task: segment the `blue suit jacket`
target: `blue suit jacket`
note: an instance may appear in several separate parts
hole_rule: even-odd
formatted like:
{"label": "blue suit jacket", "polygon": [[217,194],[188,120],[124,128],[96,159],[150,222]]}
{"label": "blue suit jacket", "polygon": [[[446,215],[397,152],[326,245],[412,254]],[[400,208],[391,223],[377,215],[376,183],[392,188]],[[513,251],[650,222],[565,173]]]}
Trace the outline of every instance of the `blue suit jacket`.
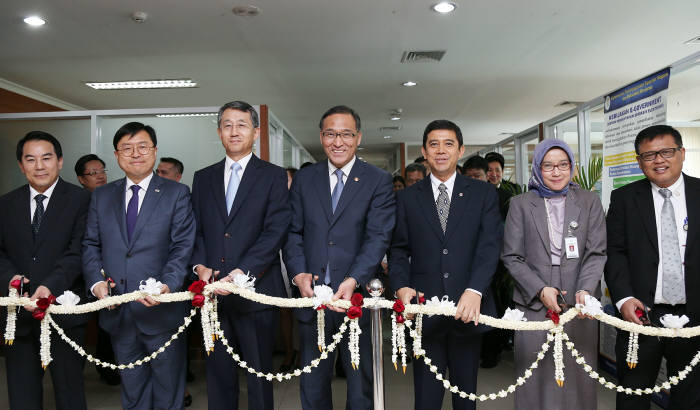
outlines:
{"label": "blue suit jacket", "polygon": [[[426,298],[447,296],[457,304],[463,292],[469,287],[482,293],[481,314],[495,315],[495,304],[489,292],[489,287],[499,259],[503,235],[503,226],[500,215],[497,191],[493,185],[457,174],[451,199],[446,232],[442,232],[437,213],[436,205],[429,177],[400,192],[397,201],[397,220],[389,255],[389,276],[392,288],[397,290],[403,287],[410,287],[425,293]],[[487,330],[486,326],[478,326],[477,331]],[[469,328],[475,328],[470,323]]]}
{"label": "blue suit jacket", "polygon": [[[224,179],[224,160],[196,172],[194,176],[192,198],[197,227],[195,248],[191,260],[192,265],[201,264],[220,272],[224,276],[238,267],[256,278],[255,286],[256,292],[281,297],[285,295],[283,279],[281,273],[279,251],[285,239],[290,218],[288,199],[287,177],[284,169],[260,159],[253,155],[245,169],[230,213],[226,210]],[[258,310],[270,307],[235,296],[227,296],[221,299],[221,307],[244,311]]]}
{"label": "blue suit jacket", "polygon": [[[121,294],[138,290],[140,281],[152,277],[167,285],[172,293],[181,291],[194,243],[195,227],[188,186],[162,178],[154,174],[142,203],[131,240],[127,240],[125,200],[125,179],[120,179],[97,189],[92,195],[83,245],[83,270],[87,289],[97,282],[104,280],[100,272],[101,268],[114,279],[116,293]],[[185,303],[169,303],[149,308],[135,301],[114,310],[100,311],[100,325],[109,332],[116,332],[120,326],[136,325],[142,333],[157,334],[179,327],[182,322],[186,307]]]}
{"label": "blue suit jacket", "polygon": [[[352,277],[360,284],[364,285],[376,275],[378,266],[388,247],[395,220],[395,199],[391,175],[376,167],[356,159],[345,184],[335,212],[332,212],[328,161],[323,161],[298,171],[293,179],[290,195],[292,218],[287,243],[284,249],[284,259],[290,280],[300,273],[312,273],[319,276],[319,282],[323,283],[326,267],[330,262],[331,276],[331,286],[335,291],[345,278]],[[300,320],[311,320],[314,315],[311,309],[297,312]]]}

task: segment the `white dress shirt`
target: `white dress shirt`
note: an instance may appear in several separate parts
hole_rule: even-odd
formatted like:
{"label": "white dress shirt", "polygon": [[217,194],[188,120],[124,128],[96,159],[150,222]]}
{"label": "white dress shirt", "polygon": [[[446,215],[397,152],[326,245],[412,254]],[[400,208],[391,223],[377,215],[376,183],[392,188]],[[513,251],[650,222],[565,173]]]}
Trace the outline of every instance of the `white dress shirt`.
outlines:
{"label": "white dress shirt", "polygon": [[[450,204],[452,200],[452,196],[454,189],[454,185],[456,178],[456,171],[444,182],[440,180],[432,173],[430,175],[431,185],[434,196],[434,201],[437,202],[437,199],[440,193],[439,188],[440,184],[444,184],[446,187],[446,193],[450,199]],[[483,293],[471,288],[466,289],[477,294],[481,297]],[[448,216],[448,222],[449,220],[449,214]]]}
{"label": "white dress shirt", "polygon": [[243,174],[252,156],[252,150],[251,152],[239,160],[235,161],[227,155],[225,159],[224,176],[224,193],[227,189],[228,185],[231,175],[232,171],[231,167],[236,161],[241,167],[237,172],[238,177],[240,182]]}
{"label": "white dress shirt", "polygon": [[36,202],[34,199],[36,195],[41,194],[45,195],[46,197],[42,202],[45,212],[47,209],[49,201],[54,189],[58,181],[58,177],[55,182],[47,189],[42,193],[39,192],[30,185],[29,184],[30,196],[30,224],[33,219],[34,214],[37,206]]}
{"label": "white dress shirt", "polygon": [[133,195],[133,191],[131,190],[131,186],[138,185],[140,188],[138,192],[138,208],[137,212],[139,212],[149,186],[151,181],[154,174],[150,173],[147,177],[140,181],[138,184],[135,183],[127,177],[126,178],[125,204],[125,211],[129,210],[128,209],[128,205]]}
{"label": "white dress shirt", "polygon": [[[335,166],[328,160],[329,178],[330,188],[331,195],[337,183],[337,177],[335,173],[338,168]],[[356,158],[354,155],[353,158],[345,165],[341,168],[343,173],[343,183],[345,184],[352,168],[355,162]]]}
{"label": "white dress shirt", "polygon": [[[687,209],[685,193],[684,179],[682,175],[668,188],[672,193],[670,200],[673,207],[678,237],[682,274],[686,272],[684,263],[687,238],[687,232],[683,227],[687,222]],[[657,240],[659,260],[654,302],[656,304],[669,304],[663,297],[662,287],[663,271],[663,265],[661,261],[662,251],[660,222],[661,224],[661,212],[665,198],[659,193],[660,187],[651,182],[651,188],[654,205],[655,221],[657,229]],[[625,302],[633,296],[628,296],[617,302],[616,305],[619,310]]]}

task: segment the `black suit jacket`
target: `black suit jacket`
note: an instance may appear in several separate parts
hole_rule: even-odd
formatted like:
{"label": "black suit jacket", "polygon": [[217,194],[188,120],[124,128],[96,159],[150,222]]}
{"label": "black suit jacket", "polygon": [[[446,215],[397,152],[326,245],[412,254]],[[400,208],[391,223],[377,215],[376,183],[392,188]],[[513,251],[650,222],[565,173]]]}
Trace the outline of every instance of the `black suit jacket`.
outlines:
{"label": "black suit jacket", "polygon": [[[492,316],[496,314],[495,305],[489,287],[499,259],[503,236],[503,224],[499,213],[497,192],[494,186],[488,183],[470,179],[457,173],[451,200],[446,232],[443,234],[439,221],[430,177],[426,178],[399,193],[397,197],[397,219],[389,255],[389,276],[392,288],[410,287],[425,293],[426,298],[447,296],[457,304],[464,290],[471,288],[482,293],[481,313]],[[474,327],[468,326],[478,332],[488,330],[485,326]]]}
{"label": "black suit jacket", "polygon": [[[243,173],[230,214],[226,210],[224,179],[224,160],[196,172],[193,181],[192,196],[193,208],[197,224],[195,245],[191,265],[201,264],[219,271],[223,277],[238,267],[256,278],[255,286],[256,292],[279,297],[285,296],[284,284],[281,272],[279,252],[285,240],[291,215],[288,202],[287,176],[285,170],[252,155]],[[237,296],[222,297],[221,306],[245,312],[269,308],[270,306],[252,302]]]}
{"label": "black suit jacket", "polygon": [[[612,301],[616,302],[625,297],[632,296],[640,300],[647,306],[653,307],[656,289],[658,268],[660,261],[657,237],[657,231],[651,186],[648,179],[643,179],[612,191],[607,218],[607,235],[608,257],[605,269],[605,279],[611,293]],[[698,325],[700,317],[700,239],[700,180],[683,174],[689,226],[685,254],[685,280],[687,300],[686,309],[692,325]]]}
{"label": "black suit jacket", "polygon": [[[85,229],[87,212],[90,200],[90,192],[59,179],[48,204],[36,240],[32,232],[30,213],[30,199],[29,186],[25,185],[0,197],[0,287],[3,296],[7,296],[9,280],[16,274],[27,276],[30,280],[32,293],[41,285],[46,286],[57,298],[67,289],[84,299],[85,288],[82,276],[81,251],[81,242]],[[26,310],[22,309],[17,319],[16,335],[28,335],[31,324],[38,323]],[[64,329],[85,323],[88,315],[56,315],[56,320]],[[3,323],[6,315],[0,315]]]}

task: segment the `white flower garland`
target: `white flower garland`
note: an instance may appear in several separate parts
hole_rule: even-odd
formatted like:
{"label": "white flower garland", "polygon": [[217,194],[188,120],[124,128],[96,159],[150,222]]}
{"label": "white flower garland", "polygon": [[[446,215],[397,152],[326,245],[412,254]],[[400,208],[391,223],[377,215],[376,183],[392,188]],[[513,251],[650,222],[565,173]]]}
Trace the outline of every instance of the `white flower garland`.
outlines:
{"label": "white flower garland", "polygon": [[408,332],[413,339],[413,352],[416,359],[422,355],[424,351],[422,348],[422,343],[423,313],[416,314],[415,323],[415,327]]}
{"label": "white flower garland", "polygon": [[[442,382],[444,388],[454,394],[458,394],[460,398],[467,399],[474,401],[480,401],[495,400],[500,398],[504,398],[511,394],[519,387],[523,385],[532,375],[533,370],[538,368],[538,364],[544,357],[549,348],[550,343],[556,338],[551,332],[547,334],[547,341],[542,344],[541,350],[537,355],[536,359],[524,373],[523,376],[517,378],[516,383],[512,384],[496,393],[484,394],[467,393],[461,390],[456,385],[452,385],[444,375],[438,372],[437,366],[432,364],[432,360],[425,355],[425,350],[421,350],[418,354],[423,357],[424,363],[435,376],[438,381]],[[414,344],[416,341],[416,333],[415,329],[411,329],[411,335],[414,336]]]}
{"label": "white flower garland", "polygon": [[[5,332],[4,331],[5,344],[9,345],[13,345],[15,337],[17,315],[16,308],[13,306],[7,305],[7,316]],[[17,298],[18,294],[17,290],[14,288],[10,288],[9,293],[9,298]]]}
{"label": "white flower garland", "polygon": [[206,354],[209,355],[214,348],[213,331],[211,325],[210,314],[212,306],[209,296],[205,296],[205,300],[204,304],[200,309],[201,322],[203,343]]}
{"label": "white flower garland", "polygon": [[564,373],[563,353],[562,351],[563,327],[559,326],[549,332],[554,334],[554,349],[553,354],[555,369],[555,379],[559,387],[563,387],[565,378]]}
{"label": "white flower garland", "polygon": [[325,341],[325,309],[321,308],[317,310],[317,341],[319,352],[323,352],[326,348]]}
{"label": "white flower garland", "polygon": [[188,316],[184,317],[184,322],[163,346],[153,352],[149,355],[143,358],[127,364],[120,364],[118,365],[102,361],[99,359],[89,354],[80,346],[66,335],[63,329],[47,314],[42,321],[42,333],[43,331],[44,322],[51,325],[60,337],[80,355],[84,357],[90,362],[98,366],[115,370],[133,369],[135,367],[145,364],[154,359],[168,348],[186,329],[191,323],[193,317],[196,313],[197,308],[193,308]]}
{"label": "white flower garland", "polygon": [[40,324],[40,357],[43,369],[46,369],[52,360],[50,344],[50,323],[52,320],[50,315],[47,311]]}
{"label": "white flower garland", "polygon": [[408,319],[403,323],[397,323],[397,313],[393,311],[391,316],[392,326],[392,355],[391,357],[395,370],[398,371],[398,355],[401,355],[402,370],[405,375],[406,372],[406,350],[405,325],[406,323],[409,327],[411,323]]}
{"label": "white flower garland", "polygon": [[359,367],[360,363],[359,340],[362,331],[359,325],[359,318],[354,319],[350,319],[349,330],[349,338],[348,347],[350,354],[351,364],[356,371]]}
{"label": "white flower garland", "polygon": [[577,364],[581,365],[584,371],[593,379],[597,381],[603,386],[611,390],[614,390],[620,393],[640,395],[658,393],[662,390],[667,390],[671,389],[672,385],[677,385],[680,381],[685,379],[688,375],[700,361],[700,351],[698,351],[687,366],[683,370],[679,371],[677,375],[669,377],[668,381],[653,387],[632,389],[632,388],[621,386],[607,380],[586,363],[585,358],[579,354],[573,343],[569,340],[568,336],[564,332],[563,336],[566,341],[566,345]]}
{"label": "white flower garland", "polygon": [[332,336],[333,342],[326,347],[320,354],[318,358],[314,359],[307,365],[300,369],[295,369],[291,372],[285,373],[264,373],[248,366],[246,361],[241,360],[240,355],[234,352],[223,332],[220,328],[220,323],[216,324],[218,339],[225,348],[227,352],[241,368],[249,373],[254,375],[259,378],[263,378],[269,381],[276,380],[278,381],[289,380],[293,377],[299,377],[303,373],[309,373],[320,364],[321,361],[327,359],[331,353],[335,350],[338,344],[342,340],[343,334],[347,329],[349,318],[345,317],[344,321],[340,326],[338,332]]}
{"label": "white flower garland", "polygon": [[632,369],[636,368],[638,361],[638,355],[639,345],[638,341],[639,333],[634,332],[630,332],[628,340],[628,347],[626,361],[629,368]]}

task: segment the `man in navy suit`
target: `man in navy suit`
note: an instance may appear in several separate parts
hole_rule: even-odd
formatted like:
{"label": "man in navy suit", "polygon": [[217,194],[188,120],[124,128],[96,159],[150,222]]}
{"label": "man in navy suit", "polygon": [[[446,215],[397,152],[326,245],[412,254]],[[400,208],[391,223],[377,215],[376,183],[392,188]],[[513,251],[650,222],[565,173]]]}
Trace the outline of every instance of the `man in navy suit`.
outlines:
{"label": "man in navy suit", "polygon": [[[227,154],[224,159],[195,173],[193,184],[193,206],[197,223],[196,245],[191,261],[195,272],[200,280],[209,281],[213,276],[220,281],[232,281],[235,275],[249,275],[255,278],[256,292],[279,297],[286,295],[280,266],[279,251],[285,239],[290,218],[286,170],[260,159],[252,153],[252,147],[260,132],[258,115],[253,107],[241,100],[224,104],[219,110],[217,131]],[[264,372],[272,372],[272,356],[279,314],[278,308],[249,301],[238,296],[221,297],[218,317],[225,335],[238,348],[243,359],[251,367]],[[217,346],[206,361],[208,409],[238,409],[239,389],[237,365],[222,346]],[[247,377],[248,395],[248,409],[270,409],[274,407],[271,382],[249,373]]]}
{"label": "man in navy suit", "polygon": [[[108,296],[110,286],[101,273],[101,268],[112,280],[113,293],[122,294],[138,290],[140,282],[151,277],[162,282],[161,294],[181,291],[194,244],[195,223],[190,201],[189,189],[184,185],[160,177],[153,172],[157,152],[155,131],[149,126],[136,122],[124,124],[115,134],[113,141],[117,162],[127,177],[98,188],[92,194],[85,237],[83,241],[83,266],[85,282],[93,295],[101,299]],[[143,358],[164,345],[182,323],[187,311],[185,302],[160,305],[149,295],[135,303],[124,304],[113,309],[100,311],[99,325],[110,333],[117,362],[125,364]],[[120,371],[122,382],[122,406],[129,409],[174,409],[183,407],[185,376],[185,359],[184,338],[177,339],[155,359],[146,364]]]}
{"label": "man in navy suit", "polygon": [[[328,159],[298,171],[292,183],[290,197],[292,220],[287,242],[284,249],[284,259],[290,280],[297,288],[296,294],[305,297],[313,296],[312,283],[328,284],[335,292],[334,299],[350,299],[354,291],[373,278],[388,246],[394,223],[395,201],[391,176],[386,172],[357,159],[355,154],[362,137],[359,116],[348,106],[336,106],[325,112],[320,121],[320,139]],[[347,409],[371,409],[373,405],[372,397],[371,352],[369,316],[365,314],[359,321],[363,331],[360,337],[361,367],[356,371],[351,368],[346,336],[338,348],[347,378]],[[323,360],[311,374],[301,374],[301,400],[303,409],[332,409],[331,383],[333,360]],[[305,365],[318,356],[315,312],[309,308],[295,311],[299,322],[301,360]],[[345,315],[340,309],[326,314],[325,322],[326,340],[336,333]]]}
{"label": "man in navy suit", "polygon": [[[466,392],[475,392],[482,335],[488,328],[478,325],[479,314],[495,315],[495,303],[487,292],[499,258],[503,234],[496,189],[488,183],[468,178],[456,172],[457,161],[464,152],[461,130],[452,121],[437,120],[429,123],[424,132],[422,152],[430,165],[431,175],[401,192],[397,200],[397,219],[389,255],[389,277],[399,299],[407,303],[422,292],[426,298],[447,296],[457,304],[457,312],[454,318],[435,316],[424,319],[423,344],[426,354],[444,375],[448,369],[450,381]],[[414,370],[415,409],[441,408],[444,389],[421,359],[416,360]],[[475,403],[453,394],[453,409],[475,408]]]}

